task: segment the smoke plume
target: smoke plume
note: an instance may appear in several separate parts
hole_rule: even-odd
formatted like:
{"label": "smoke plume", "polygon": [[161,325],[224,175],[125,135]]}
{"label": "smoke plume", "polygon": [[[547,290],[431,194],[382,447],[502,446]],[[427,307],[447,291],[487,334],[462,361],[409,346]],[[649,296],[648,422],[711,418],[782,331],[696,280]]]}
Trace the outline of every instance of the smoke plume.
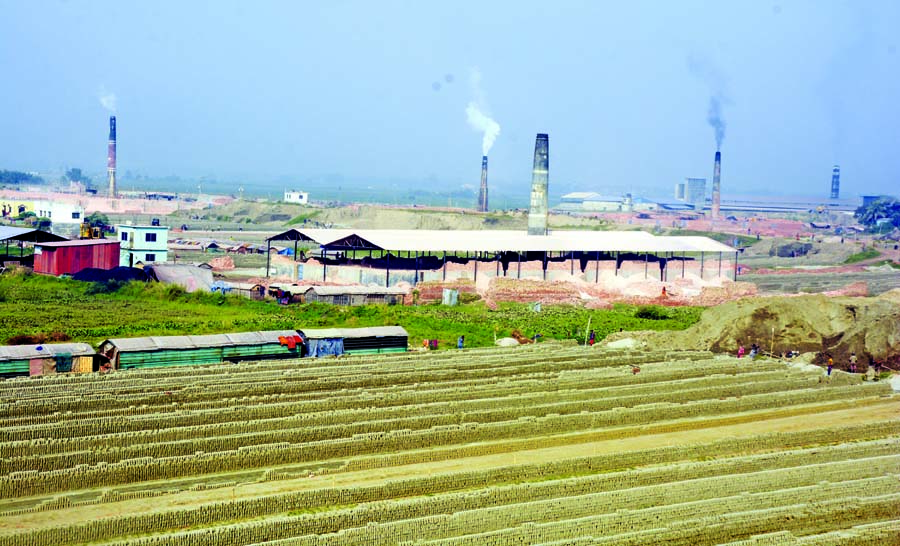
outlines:
{"label": "smoke plume", "polygon": [[720,69],[707,57],[694,53],[688,57],[687,62],[689,71],[709,88],[710,96],[707,117],[708,124],[713,128],[716,142],[717,150],[721,149],[727,125],[722,112],[724,105],[730,104],[727,92],[727,79]]}
{"label": "smoke plume", "polygon": [[483,133],[482,148],[482,155],[486,156],[500,132],[500,128],[499,124],[481,110],[475,102],[470,102],[466,108],[467,122],[474,129]]}
{"label": "smoke plume", "polygon": [[720,150],[725,136],[726,123],[721,112],[721,102],[720,97],[713,95],[710,100],[707,117],[707,121],[714,130],[717,150]]}
{"label": "smoke plume", "polygon": [[489,111],[481,85],[481,73],[476,67],[471,71],[470,86],[475,99],[468,104],[466,108],[467,123],[475,130],[483,133],[482,150],[482,155],[486,156],[500,133],[500,125],[493,119],[489,116]]}
{"label": "smoke plume", "polygon": [[101,105],[106,110],[111,113],[116,113],[116,108],[117,98],[114,92],[107,91],[102,85],[98,93],[98,98]]}

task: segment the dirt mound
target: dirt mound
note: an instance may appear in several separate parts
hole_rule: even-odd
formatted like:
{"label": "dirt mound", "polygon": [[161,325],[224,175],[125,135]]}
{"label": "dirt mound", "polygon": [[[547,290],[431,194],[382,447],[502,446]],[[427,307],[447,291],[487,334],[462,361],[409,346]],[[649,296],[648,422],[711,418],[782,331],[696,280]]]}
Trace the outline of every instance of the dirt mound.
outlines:
{"label": "dirt mound", "polygon": [[235,265],[232,256],[220,256],[222,257],[217,257],[210,260],[209,263],[213,270],[218,271],[227,270],[231,270],[235,269]]}
{"label": "dirt mound", "polygon": [[847,369],[851,352],[856,352],[861,370],[872,362],[892,363],[900,360],[900,304],[885,298],[829,297],[822,295],[791,297],[749,298],[716,306],[705,311],[699,323],[682,332],[650,333],[636,336],[652,346],[667,346],[675,348],[709,350],[734,354],[741,343],[747,348],[753,343],[760,345],[763,351],[773,350],[774,354],[791,351],[810,352],[816,353],[815,363],[823,363],[831,356],[839,369]]}

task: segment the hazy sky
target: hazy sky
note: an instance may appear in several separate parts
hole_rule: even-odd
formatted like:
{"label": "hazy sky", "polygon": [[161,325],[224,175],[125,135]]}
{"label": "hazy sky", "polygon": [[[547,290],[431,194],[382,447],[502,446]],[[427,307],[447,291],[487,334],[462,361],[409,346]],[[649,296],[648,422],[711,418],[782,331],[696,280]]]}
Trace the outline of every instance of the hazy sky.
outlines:
{"label": "hazy sky", "polygon": [[0,118],[0,168],[41,171],[75,165],[98,174],[105,169],[108,106],[119,116],[119,169],[155,175],[214,176],[255,182],[286,175],[299,181],[338,174],[348,181],[399,181],[436,189],[478,183],[483,138],[467,124],[466,106],[476,100],[502,128],[490,153],[492,184],[529,186],[535,133],[550,134],[550,183],[603,192],[659,188],[666,193],[683,177],[711,177],[715,138],[707,117],[711,97],[718,97],[726,127],[723,145],[723,193],[762,192],[828,194],[832,164],[842,166],[842,195],[898,191],[900,169],[900,2],[894,1],[584,1],[485,1],[168,2],[0,0]]}

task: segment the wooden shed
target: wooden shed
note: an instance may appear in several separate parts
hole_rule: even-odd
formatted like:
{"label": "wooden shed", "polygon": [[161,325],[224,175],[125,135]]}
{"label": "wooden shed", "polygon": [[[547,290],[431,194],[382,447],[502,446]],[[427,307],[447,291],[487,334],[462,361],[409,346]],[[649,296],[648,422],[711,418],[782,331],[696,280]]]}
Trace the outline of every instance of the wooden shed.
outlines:
{"label": "wooden shed", "polygon": [[347,354],[369,354],[406,352],[408,348],[408,334],[405,329],[399,326],[380,326],[382,327],[352,328],[304,329],[299,332],[305,341],[306,346],[305,355],[310,356],[321,356]]}
{"label": "wooden shed", "polygon": [[406,294],[406,290],[398,287],[341,286],[311,286],[303,293],[303,302],[319,302],[340,305],[354,306],[372,304],[381,304],[394,305],[403,303],[403,299]]}
{"label": "wooden shed", "polygon": [[78,373],[86,373],[95,371],[96,353],[92,346],[86,343],[61,343],[55,344],[0,346],[0,377],[29,376],[34,376],[73,372]]}
{"label": "wooden shed", "polygon": [[117,369],[148,368],[193,365],[204,365],[251,360],[262,360],[286,358],[297,358],[302,356],[303,340],[295,330],[280,330],[224,334],[185,336],[165,336],[111,339],[104,341],[99,348],[99,353],[110,359],[111,365]]}

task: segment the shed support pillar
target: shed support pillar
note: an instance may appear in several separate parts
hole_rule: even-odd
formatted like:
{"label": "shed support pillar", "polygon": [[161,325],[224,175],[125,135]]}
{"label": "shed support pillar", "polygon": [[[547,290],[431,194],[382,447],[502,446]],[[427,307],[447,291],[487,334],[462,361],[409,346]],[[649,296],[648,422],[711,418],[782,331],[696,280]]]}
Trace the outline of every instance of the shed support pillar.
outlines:
{"label": "shed support pillar", "polygon": [[271,254],[270,256],[271,248],[271,240],[267,238],[267,249],[266,256],[267,254],[266,267],[266,275],[267,279],[269,277],[270,267],[270,262]]}

